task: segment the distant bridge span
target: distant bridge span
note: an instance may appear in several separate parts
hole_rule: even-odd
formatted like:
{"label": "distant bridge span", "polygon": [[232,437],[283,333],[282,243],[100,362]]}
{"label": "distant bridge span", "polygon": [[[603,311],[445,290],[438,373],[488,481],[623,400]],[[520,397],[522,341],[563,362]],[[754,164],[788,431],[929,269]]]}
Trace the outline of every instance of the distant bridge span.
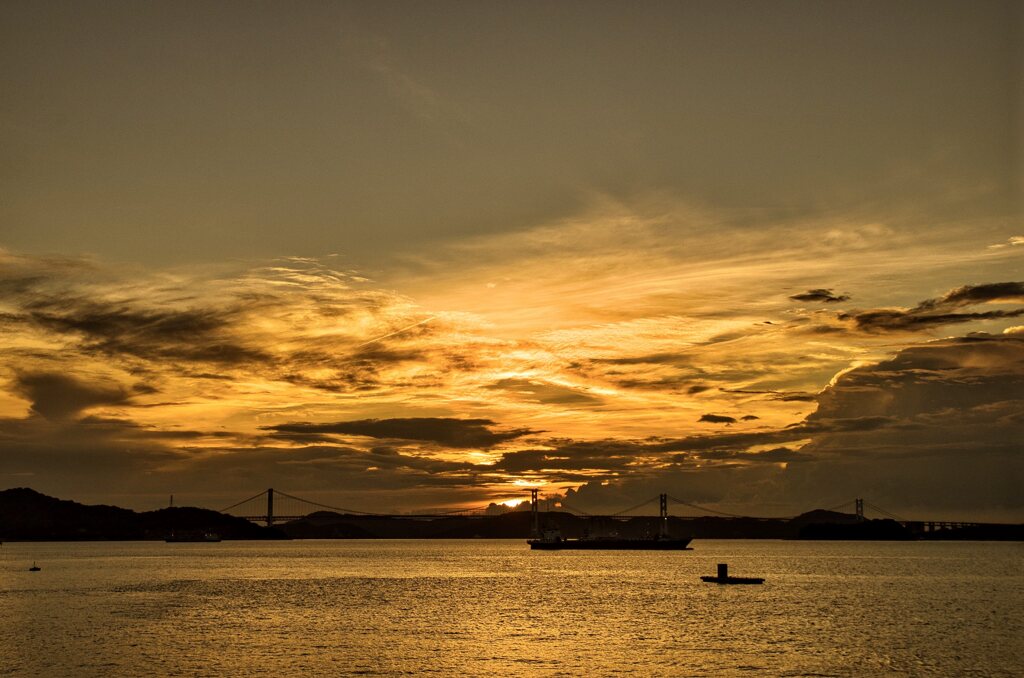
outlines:
{"label": "distant bridge span", "polygon": [[[329,505],[305,499],[270,488],[225,508],[221,512],[270,526],[279,523],[298,520],[318,511],[328,511],[353,516],[431,520],[455,517],[481,518],[487,516],[490,504],[477,507],[446,510],[439,509],[421,513],[394,514],[365,511]],[[752,520],[785,520],[793,517],[767,517],[744,516],[715,510],[663,494],[612,514],[593,514],[575,508],[563,502],[559,509],[582,517],[621,519],[646,515],[636,512],[658,502],[661,519],[669,518],[669,505],[678,505],[699,512],[695,515],[675,516],[681,518],[712,517]],[[856,517],[865,520],[865,506],[881,516],[891,519],[916,532],[927,532],[976,526],[982,524],[975,522],[921,520],[908,520],[895,515],[858,497],[825,510],[834,511],[852,508]],[[538,490],[531,490],[531,507],[535,515],[539,512]]]}
{"label": "distant bridge span", "polygon": [[328,505],[294,496],[268,487],[268,489],[219,511],[271,526],[277,523],[300,519],[319,511],[330,511],[341,514],[374,517],[391,517],[431,519],[461,516],[468,517],[483,517],[489,505],[478,507],[409,514],[391,514],[363,511]]}

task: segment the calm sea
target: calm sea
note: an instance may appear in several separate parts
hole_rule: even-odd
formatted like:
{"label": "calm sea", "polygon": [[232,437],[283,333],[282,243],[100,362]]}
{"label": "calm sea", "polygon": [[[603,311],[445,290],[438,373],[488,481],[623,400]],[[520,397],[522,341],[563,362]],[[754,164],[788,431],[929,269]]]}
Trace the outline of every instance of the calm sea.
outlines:
{"label": "calm sea", "polygon": [[[302,676],[427,674],[466,675],[866,676],[870,675],[1017,676],[1024,674],[1024,545],[1012,543],[867,543],[698,540],[685,552],[531,552],[522,540],[464,540],[460,541],[350,541],[226,542],[209,544],[121,543],[7,543],[0,546],[0,674],[23,676]],[[764,586],[718,586],[698,580],[726,561],[732,574],[767,577]],[[35,560],[43,571],[26,571]]]}

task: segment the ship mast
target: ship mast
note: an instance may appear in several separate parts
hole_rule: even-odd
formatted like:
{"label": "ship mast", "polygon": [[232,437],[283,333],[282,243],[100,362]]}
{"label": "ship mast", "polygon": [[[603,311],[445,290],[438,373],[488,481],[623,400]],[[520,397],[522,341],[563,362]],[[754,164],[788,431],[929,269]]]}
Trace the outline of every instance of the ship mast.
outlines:
{"label": "ship mast", "polygon": [[538,490],[534,488],[535,489],[531,489],[531,511],[532,519],[531,538],[539,538],[540,534],[539,527],[538,500]]}

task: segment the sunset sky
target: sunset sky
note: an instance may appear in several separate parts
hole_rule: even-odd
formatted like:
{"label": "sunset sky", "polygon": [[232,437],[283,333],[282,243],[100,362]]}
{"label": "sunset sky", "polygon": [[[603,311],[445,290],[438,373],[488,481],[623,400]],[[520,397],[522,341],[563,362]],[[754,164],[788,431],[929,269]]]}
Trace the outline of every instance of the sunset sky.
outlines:
{"label": "sunset sky", "polygon": [[724,512],[780,517],[861,497],[906,518],[1024,521],[1024,96],[1021,4],[1013,2],[874,1],[852,2],[31,2],[0,4],[0,488],[26,486],[64,498],[144,509],[181,502],[219,508],[269,487],[335,505],[370,511],[400,511],[526,499],[531,486],[590,512],[621,509],[662,492]]}

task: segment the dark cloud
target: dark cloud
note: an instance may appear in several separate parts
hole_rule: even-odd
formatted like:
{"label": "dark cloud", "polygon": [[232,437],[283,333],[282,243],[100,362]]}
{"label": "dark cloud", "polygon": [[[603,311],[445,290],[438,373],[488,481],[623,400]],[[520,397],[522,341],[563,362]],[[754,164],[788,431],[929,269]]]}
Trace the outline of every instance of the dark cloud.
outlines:
{"label": "dark cloud", "polygon": [[835,334],[842,334],[848,332],[847,328],[842,326],[826,325],[813,325],[805,327],[802,331],[807,333],[828,335]]}
{"label": "dark cloud", "polygon": [[[65,427],[48,427],[24,420],[0,420],[0,479],[16,478],[45,492],[65,497],[78,497],[95,491],[111,497],[129,491],[133,502],[138,502],[141,495],[156,498],[157,506],[165,503],[168,492],[174,492],[179,501],[205,505],[193,497],[206,494],[212,497],[235,496],[240,500],[264,487],[302,488],[299,494],[322,491],[349,498],[352,503],[341,503],[357,510],[386,510],[409,501],[417,503],[434,488],[450,501],[453,491],[480,488],[479,470],[471,464],[391,452],[378,448],[368,451],[337,445],[318,445],[295,448],[229,446],[170,449],[164,441],[142,439],[131,423],[114,420],[73,422]],[[206,506],[219,509],[229,502],[215,500]],[[380,493],[390,491],[401,493],[394,496]]]}
{"label": "dark cloud", "polygon": [[[1024,338],[1013,335],[978,335],[932,342],[905,349],[889,360],[849,371],[821,394],[817,411],[807,418],[808,425],[843,417],[845,421],[879,417],[906,419],[928,412],[969,409],[987,404],[1018,400],[1024,392]],[[947,429],[956,423],[948,422]]]}
{"label": "dark cloud", "polygon": [[[246,435],[225,431],[170,430],[147,427],[123,418],[88,416],[76,419],[71,414],[54,421],[35,416],[19,419],[0,419],[0,481],[26,483],[42,491],[65,497],[80,498],[94,492],[106,497],[122,497],[129,506],[148,496],[163,504],[169,491],[194,496],[236,493],[240,499],[263,487],[273,486],[362,496],[353,505],[358,510],[382,510],[422,501],[436,490],[448,501],[461,492],[478,492],[486,467],[401,452],[389,446],[375,446],[367,450],[335,444],[283,448],[246,445]],[[225,504],[217,500],[204,504],[218,509]],[[94,402],[97,398],[82,396],[75,401]],[[195,444],[220,440],[217,447]],[[202,501],[184,500],[202,505]]]}
{"label": "dark cloud", "polygon": [[591,406],[603,404],[602,399],[584,391],[540,380],[516,378],[506,378],[487,386],[488,389],[499,390],[520,399],[547,404],[574,406]]}
{"label": "dark cloud", "polygon": [[704,435],[688,436],[683,438],[666,440],[650,444],[648,449],[652,452],[697,452],[713,449],[726,449],[738,451],[745,450],[757,445],[780,444],[791,442],[801,439],[806,434],[801,425],[780,430],[731,433],[711,435]]}
{"label": "dark cloud", "polygon": [[576,445],[563,446],[554,450],[524,450],[504,453],[499,461],[495,463],[494,468],[511,473],[550,471],[593,471],[604,474],[623,470],[635,465],[637,448],[632,445],[615,444],[612,440],[604,444]]}
{"label": "dark cloud", "polygon": [[975,312],[957,310],[969,305],[992,302],[1011,302],[1024,300],[1024,282],[1004,282],[962,286],[950,291],[941,297],[923,301],[911,309],[890,308],[841,313],[836,316],[839,320],[852,323],[856,329],[867,332],[920,331],[943,325],[985,320],[1013,318],[1024,315],[1024,308]]}
{"label": "dark cloud", "polygon": [[14,390],[31,401],[31,409],[36,413],[48,419],[55,420],[66,419],[88,408],[103,405],[124,404],[129,398],[129,392],[119,385],[96,383],[88,383],[66,374],[41,372],[39,373],[20,373],[15,376]]}
{"label": "dark cloud", "polygon": [[816,401],[816,395],[812,393],[792,392],[777,392],[771,396],[771,399],[783,402],[812,402]]}
{"label": "dark cloud", "polygon": [[144,431],[131,422],[118,419],[87,417],[77,421],[68,413],[55,420],[31,416],[23,419],[0,419],[0,483],[10,483],[14,479],[37,490],[63,497],[80,497],[84,493],[94,492],[109,496],[124,492],[154,491],[166,497],[164,481],[160,469],[166,469],[182,461],[187,456],[158,440],[148,440],[139,434]]}
{"label": "dark cloud", "polygon": [[756,446],[786,444],[826,433],[875,430],[884,427],[895,427],[901,423],[897,418],[882,416],[848,417],[826,417],[813,415],[806,420],[781,429],[706,435],[698,435],[647,443],[637,448],[639,452],[650,454],[673,452],[687,452],[702,453],[708,450],[727,450],[735,452],[747,450]]}
{"label": "dark cloud", "polygon": [[421,360],[425,357],[422,351],[410,349],[397,349],[384,347],[379,344],[358,348],[347,361],[360,366],[375,366],[379,364],[390,364]]}
{"label": "dark cloud", "polygon": [[339,441],[337,435],[329,433],[316,433],[304,430],[273,430],[269,437],[279,440],[290,441],[299,444],[312,444],[316,443],[335,444]]}
{"label": "dark cloud", "polygon": [[849,300],[850,297],[846,295],[835,295],[831,289],[820,288],[806,291],[802,293],[790,296],[789,299],[797,301],[835,303]]}
{"label": "dark cloud", "polygon": [[[347,355],[335,351],[317,350],[307,350],[292,352],[287,358],[288,372],[280,377],[286,381],[330,392],[366,392],[378,389],[385,385],[396,386],[384,376],[387,370],[402,363],[426,360],[426,356],[419,350],[390,348],[376,343],[358,349]],[[306,376],[310,369],[319,373],[317,377]]]}
{"label": "dark cloud", "polygon": [[743,421],[749,421],[758,420],[759,418],[758,416],[754,415],[745,415],[741,417],[742,422]]}
{"label": "dark cloud", "polygon": [[938,299],[925,301],[919,305],[918,309],[941,307],[954,307],[989,302],[997,302],[1024,301],[1024,282],[1002,282],[973,285],[966,285],[950,291]]}
{"label": "dark cloud", "polygon": [[392,419],[373,419],[319,424],[307,423],[289,423],[267,427],[263,429],[274,431],[276,435],[285,435],[298,440],[305,436],[311,436],[321,440],[325,434],[341,434],[365,436],[381,439],[398,439],[430,442],[453,448],[486,448],[536,432],[529,429],[516,429],[508,431],[494,431],[490,429],[497,424],[487,419],[432,418],[396,418]]}
{"label": "dark cloud", "polygon": [[598,364],[627,365],[660,364],[676,365],[678,364],[687,363],[691,360],[688,356],[677,353],[667,352],[646,355],[614,358],[603,358],[591,359],[590,362]]}
{"label": "dark cloud", "polygon": [[742,394],[766,395],[769,400],[785,402],[812,402],[816,400],[816,394],[795,391],[760,390],[752,389],[722,389],[724,392]]}
{"label": "dark cloud", "polygon": [[584,508],[641,501],[661,491],[695,502],[712,502],[756,515],[786,514],[824,506],[860,496],[897,513],[935,519],[954,514],[979,519],[1019,521],[1024,513],[1024,498],[1018,490],[1024,481],[1024,414],[1024,338],[1013,335],[974,335],[905,348],[889,360],[847,371],[818,396],[818,409],[798,424],[778,430],[699,436],[637,444],[634,455],[649,458],[675,452],[670,464],[638,478],[616,478],[611,484],[587,483],[569,497]]}
{"label": "dark cloud", "polygon": [[[692,378],[685,375],[668,376],[645,379],[621,378],[616,375],[609,374],[605,376],[617,386],[623,388],[649,389],[682,392],[684,387],[692,383]],[[685,387],[685,392],[692,395],[711,389],[706,386],[692,386]]]}
{"label": "dark cloud", "polygon": [[1010,311],[994,311],[970,313],[945,313],[923,312],[917,309],[909,311],[897,309],[879,309],[848,314],[838,314],[838,319],[845,321],[852,321],[858,330],[869,332],[908,331],[920,331],[943,325],[985,320],[1012,318],[1024,316],[1024,309],[1017,309]]}
{"label": "dark cloud", "polygon": [[238,312],[230,309],[200,309],[178,310],[133,308],[127,305],[78,299],[46,299],[30,303],[26,309],[28,318],[37,325],[56,333],[78,335],[83,339],[83,350],[111,354],[126,354],[150,360],[163,359],[230,364],[270,361],[270,356],[263,351],[246,346],[231,336],[229,329]]}
{"label": "dark cloud", "polygon": [[[172,284],[156,278],[142,281],[148,294],[130,297],[123,293],[132,287],[123,280],[104,280],[101,273],[77,265],[64,270],[61,263],[35,258],[17,258],[14,272],[0,269],[0,285],[6,292],[3,325],[60,341],[68,354],[109,357],[131,370],[144,370],[143,362],[152,363],[151,371],[177,370],[179,374],[225,379],[221,371],[246,370],[263,376],[339,392],[371,390],[387,381],[381,374],[404,362],[423,359],[421,352],[386,345],[380,340],[356,348],[344,355],[346,339],[306,334],[306,325],[356,312],[373,316],[396,301],[396,294],[355,288],[348,276],[305,261],[256,270],[231,278],[212,281],[192,280]],[[287,340],[268,337],[266,318],[292,328]],[[402,341],[434,331],[426,325],[402,330]],[[389,317],[383,327],[405,321],[404,316]],[[209,294],[198,294],[199,285],[215,290]]]}
{"label": "dark cloud", "polygon": [[769,450],[758,452],[740,452],[732,450],[712,450],[701,453],[699,457],[706,460],[728,460],[764,463],[795,463],[812,461],[815,457],[803,452],[784,447],[780,447]]}
{"label": "dark cloud", "polygon": [[457,462],[438,459],[426,456],[403,454],[391,448],[383,447],[376,447],[367,451],[345,446],[331,445],[316,445],[289,450],[283,454],[281,450],[272,448],[261,451],[255,450],[241,450],[234,453],[242,463],[265,456],[280,465],[286,465],[294,467],[309,466],[320,469],[333,468],[338,471],[365,471],[371,467],[377,470],[401,470],[425,474],[438,474],[471,470],[474,466],[467,462]]}
{"label": "dark cloud", "polygon": [[732,424],[737,422],[736,418],[730,416],[707,413],[701,416],[698,421],[703,422],[713,423]]}

